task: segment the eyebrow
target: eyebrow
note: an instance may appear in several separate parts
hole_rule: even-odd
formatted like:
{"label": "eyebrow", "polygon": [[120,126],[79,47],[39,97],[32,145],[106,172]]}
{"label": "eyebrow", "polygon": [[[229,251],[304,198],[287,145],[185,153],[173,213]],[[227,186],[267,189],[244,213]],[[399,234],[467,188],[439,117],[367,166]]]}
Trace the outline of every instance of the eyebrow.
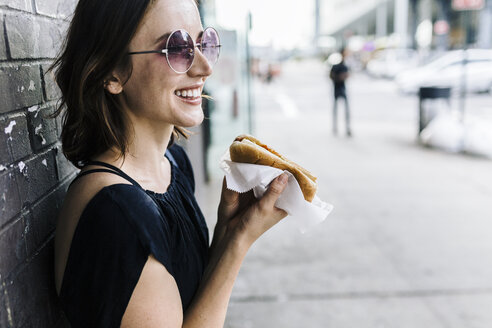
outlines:
{"label": "eyebrow", "polygon": [[[155,41],[154,45],[157,45],[168,38],[171,34],[173,32],[168,32],[162,35],[158,38]],[[198,37],[201,37],[203,34],[204,30],[201,30]]]}
{"label": "eyebrow", "polygon": [[172,32],[167,32],[169,33],[166,33],[162,35],[158,38],[156,40],[154,44],[155,45],[159,44],[160,43],[164,40],[168,38]]}

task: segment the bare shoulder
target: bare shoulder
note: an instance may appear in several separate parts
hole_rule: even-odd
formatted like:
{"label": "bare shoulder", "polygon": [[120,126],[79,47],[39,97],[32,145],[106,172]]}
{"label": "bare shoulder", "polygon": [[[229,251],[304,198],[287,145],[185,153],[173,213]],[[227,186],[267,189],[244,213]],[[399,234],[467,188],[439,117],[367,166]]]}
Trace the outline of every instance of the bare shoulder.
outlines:
{"label": "bare shoulder", "polygon": [[72,238],[80,217],[83,211],[92,198],[103,188],[115,184],[130,184],[127,180],[115,174],[104,172],[97,172],[85,175],[76,180],[70,187],[66,195],[61,209],[58,216],[56,225],[55,246],[55,279],[57,291],[59,294],[72,239]]}
{"label": "bare shoulder", "polygon": [[124,184],[130,184],[130,182],[123,178],[115,174],[106,172],[95,172],[83,176],[76,180],[71,186],[67,192],[62,210],[61,216],[66,217],[72,217],[74,216],[79,217],[82,211],[90,200],[103,188],[110,185],[123,183]]}

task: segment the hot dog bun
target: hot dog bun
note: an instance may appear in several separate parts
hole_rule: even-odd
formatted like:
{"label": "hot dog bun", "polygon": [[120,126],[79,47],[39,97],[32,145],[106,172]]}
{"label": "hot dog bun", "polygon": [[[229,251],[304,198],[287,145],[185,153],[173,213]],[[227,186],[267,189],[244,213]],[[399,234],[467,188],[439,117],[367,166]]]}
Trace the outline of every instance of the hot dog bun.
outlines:
{"label": "hot dog bun", "polygon": [[308,171],[297,164],[289,160],[257,139],[249,135],[239,135],[230,146],[230,155],[232,161],[240,163],[246,163],[271,166],[282,170],[286,170],[293,174],[299,184],[306,201],[310,202],[312,201],[317,190],[317,185],[316,178]]}

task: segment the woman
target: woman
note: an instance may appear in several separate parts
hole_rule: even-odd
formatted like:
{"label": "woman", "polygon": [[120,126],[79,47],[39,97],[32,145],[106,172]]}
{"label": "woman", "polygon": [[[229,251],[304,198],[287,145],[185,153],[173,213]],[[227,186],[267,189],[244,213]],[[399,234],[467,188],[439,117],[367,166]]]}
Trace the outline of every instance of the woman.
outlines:
{"label": "woman", "polygon": [[80,0],[73,18],[62,55],[55,63],[57,81],[62,92],[61,108],[66,108],[63,125],[62,138],[64,153],[81,171],[68,190],[57,224],[55,243],[55,283],[62,305],[73,327],[223,327],[233,283],[248,249],[259,236],[287,215],[273,205],[285,186],[286,179],[284,175],[274,180],[263,198],[256,200],[250,194],[240,195],[223,187],[213,239],[210,248],[204,219],[193,196],[194,182],[190,164],[183,150],[173,143],[173,138],[185,128],[200,124],[203,119],[200,94],[218,56],[218,37],[213,29],[203,29],[196,4],[191,0]]}

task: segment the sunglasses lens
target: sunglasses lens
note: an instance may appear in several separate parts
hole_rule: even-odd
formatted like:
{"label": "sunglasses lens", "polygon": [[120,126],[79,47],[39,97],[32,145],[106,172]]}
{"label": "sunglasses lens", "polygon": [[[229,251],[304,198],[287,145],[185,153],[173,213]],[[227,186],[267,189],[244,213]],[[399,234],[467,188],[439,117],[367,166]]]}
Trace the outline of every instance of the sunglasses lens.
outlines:
{"label": "sunglasses lens", "polygon": [[217,61],[219,57],[220,49],[218,46],[220,43],[219,37],[217,31],[213,28],[209,27],[204,30],[202,37],[202,52],[211,66],[213,66]]}
{"label": "sunglasses lens", "polygon": [[191,66],[193,62],[194,56],[194,43],[192,38],[186,31],[182,30],[177,30],[170,35],[167,42],[167,46],[168,52],[167,56],[170,67],[174,70],[179,73],[183,73],[187,71]]}

